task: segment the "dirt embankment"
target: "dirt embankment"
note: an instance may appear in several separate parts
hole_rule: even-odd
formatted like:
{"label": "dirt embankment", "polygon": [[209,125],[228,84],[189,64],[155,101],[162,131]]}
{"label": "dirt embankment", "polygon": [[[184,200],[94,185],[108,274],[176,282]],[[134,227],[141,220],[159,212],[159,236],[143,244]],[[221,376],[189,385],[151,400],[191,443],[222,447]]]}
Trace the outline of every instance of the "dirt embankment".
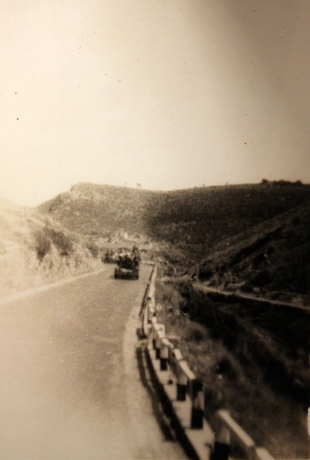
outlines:
{"label": "dirt embankment", "polygon": [[100,267],[101,263],[94,252],[95,248],[87,248],[87,243],[79,236],[70,232],[51,218],[40,214],[32,209],[18,206],[5,201],[0,200],[0,234],[1,238],[0,247],[0,297],[19,291],[39,286],[51,282],[87,272]]}

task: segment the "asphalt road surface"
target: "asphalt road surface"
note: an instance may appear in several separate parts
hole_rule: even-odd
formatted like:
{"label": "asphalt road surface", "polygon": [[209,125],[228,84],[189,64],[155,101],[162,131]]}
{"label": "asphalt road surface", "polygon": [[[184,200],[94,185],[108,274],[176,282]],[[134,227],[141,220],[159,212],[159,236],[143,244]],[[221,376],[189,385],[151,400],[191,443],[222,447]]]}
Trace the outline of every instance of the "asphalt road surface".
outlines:
{"label": "asphalt road surface", "polygon": [[140,281],[114,280],[112,274],[114,266],[105,265],[102,272],[82,277],[25,295],[16,296],[5,302],[0,302],[0,460],[72,460],[119,459],[161,459],[186,458],[177,443],[165,439],[155,419],[149,395],[141,383],[135,352],[138,340],[136,334],[137,314],[150,272],[150,266],[142,266]]}

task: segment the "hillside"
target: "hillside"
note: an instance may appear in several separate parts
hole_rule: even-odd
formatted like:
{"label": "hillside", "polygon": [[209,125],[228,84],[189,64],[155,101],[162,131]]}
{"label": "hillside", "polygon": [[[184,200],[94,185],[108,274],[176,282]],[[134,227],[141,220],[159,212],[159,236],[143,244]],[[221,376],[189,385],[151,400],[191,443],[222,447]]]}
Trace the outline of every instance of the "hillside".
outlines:
{"label": "hillside", "polygon": [[89,184],[85,183],[72,186],[70,191],[59,195],[55,198],[44,203],[37,208],[40,212],[48,214],[71,230],[85,235],[91,235],[95,237],[108,237],[114,234],[121,234],[126,232],[132,235],[139,234],[144,234],[148,231],[145,225],[145,216],[148,212],[149,203],[151,203],[153,198],[157,196],[157,193],[143,190],[112,186]]}
{"label": "hillside", "polygon": [[239,185],[199,188],[172,192],[161,195],[160,199],[154,200],[147,213],[148,229],[149,234],[155,238],[173,243],[187,251],[196,252],[198,257],[210,252],[215,245],[227,238],[240,233],[262,222],[297,206],[310,196],[310,186],[281,183],[266,183],[250,185]]}
{"label": "hillside", "polygon": [[295,301],[300,304],[305,303],[309,304],[310,275],[310,200],[291,210],[274,217],[244,232],[230,238],[215,247],[211,255],[200,264],[200,279],[205,281],[209,285],[228,290],[238,290],[258,294],[262,296],[284,301]]}
{"label": "hillside", "polygon": [[155,192],[128,188],[89,184],[77,184],[67,192],[43,204],[38,208],[40,212],[51,216],[72,231],[86,235],[102,247],[110,241],[120,245],[127,238],[136,239],[140,245],[148,241],[160,243],[160,247],[152,255],[160,255],[172,264],[167,273],[172,273],[176,264],[191,272],[196,262],[200,262],[200,277],[213,286],[236,289],[285,300],[292,299],[286,293],[295,293],[294,300],[304,303],[310,282],[306,275],[309,270],[309,212],[310,186],[299,183],[263,181],[259,184],[207,187],[167,192]]}
{"label": "hillside", "polygon": [[1,275],[0,282],[0,297],[15,292],[34,287],[92,270],[101,266],[100,262],[94,258],[81,237],[67,230],[59,223],[54,221],[51,217],[43,215],[29,208],[21,207],[0,199],[0,271]]}
{"label": "hillside", "polygon": [[69,229],[79,233],[101,237],[108,237],[116,233],[126,232],[132,235],[143,235],[158,241],[171,243],[187,252],[200,258],[216,244],[226,238],[246,230],[262,222],[297,206],[310,196],[310,187],[298,184],[266,183],[251,185],[242,185],[207,187],[168,192],[156,192],[130,188],[80,183],[73,186],[70,190],[39,206],[39,211],[50,215]]}

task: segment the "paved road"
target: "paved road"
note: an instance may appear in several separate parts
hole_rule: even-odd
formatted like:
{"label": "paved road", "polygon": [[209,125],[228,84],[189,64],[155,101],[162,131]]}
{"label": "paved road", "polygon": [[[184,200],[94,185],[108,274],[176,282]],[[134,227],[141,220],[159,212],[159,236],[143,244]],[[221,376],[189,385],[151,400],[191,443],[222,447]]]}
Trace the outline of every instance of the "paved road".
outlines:
{"label": "paved road", "polygon": [[148,395],[140,382],[135,356],[136,339],[135,332],[137,313],[150,272],[150,267],[142,267],[140,281],[113,280],[112,274],[113,266],[105,266],[103,272],[84,277],[0,305],[0,460],[73,460],[160,458],[186,458],[178,446],[165,440],[155,421]]}

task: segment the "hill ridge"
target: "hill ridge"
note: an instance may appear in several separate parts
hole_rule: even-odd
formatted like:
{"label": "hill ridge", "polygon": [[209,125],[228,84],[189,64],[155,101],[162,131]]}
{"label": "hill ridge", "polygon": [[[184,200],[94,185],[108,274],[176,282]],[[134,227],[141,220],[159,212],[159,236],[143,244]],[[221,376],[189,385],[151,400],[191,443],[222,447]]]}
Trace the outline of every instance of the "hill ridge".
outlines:
{"label": "hill ridge", "polygon": [[[299,213],[307,215],[310,199],[310,186],[282,181],[274,183],[267,182],[257,184],[244,184],[196,188],[166,192],[155,192],[132,188],[85,183],[74,184],[69,191],[41,205],[38,209],[42,212],[50,215],[72,231],[90,236],[95,240],[108,241],[112,238],[116,241],[122,236],[130,235],[141,241],[151,241],[159,243],[164,259],[188,267],[200,262],[201,268],[201,276],[208,282],[219,284],[238,284],[245,280],[244,289],[261,288],[266,287],[305,294],[305,279],[299,283],[296,276],[306,269],[307,257],[309,242],[300,243],[307,233]],[[296,249],[292,253],[289,243],[297,247],[299,243],[302,250]],[[270,276],[278,278],[278,283],[270,283]],[[277,232],[272,232],[272,228],[283,225]],[[271,239],[275,241],[273,249],[269,248]],[[288,267],[292,267],[294,272],[290,277]],[[287,232],[293,234],[291,238],[284,236]],[[269,268],[261,261],[268,260]],[[276,258],[284,267],[277,266]],[[258,259],[254,262],[251,258],[251,254]],[[272,264],[276,269],[269,271]],[[267,252],[274,251],[274,256]],[[281,270],[286,273],[281,275]]]}
{"label": "hill ridge", "polygon": [[223,234],[227,235],[238,232],[300,204],[306,197],[310,197],[310,186],[297,187],[293,184],[284,186],[275,186],[268,184],[250,184],[207,187],[170,191],[153,191],[116,186],[85,183],[79,183],[72,186],[68,192],[58,195],[53,199],[41,204],[37,210],[52,215],[70,229],[82,233],[96,232],[97,234],[116,231],[118,226],[131,233],[142,233],[154,238],[179,244],[184,237],[186,244],[199,244],[203,247],[211,247],[221,239]]}

